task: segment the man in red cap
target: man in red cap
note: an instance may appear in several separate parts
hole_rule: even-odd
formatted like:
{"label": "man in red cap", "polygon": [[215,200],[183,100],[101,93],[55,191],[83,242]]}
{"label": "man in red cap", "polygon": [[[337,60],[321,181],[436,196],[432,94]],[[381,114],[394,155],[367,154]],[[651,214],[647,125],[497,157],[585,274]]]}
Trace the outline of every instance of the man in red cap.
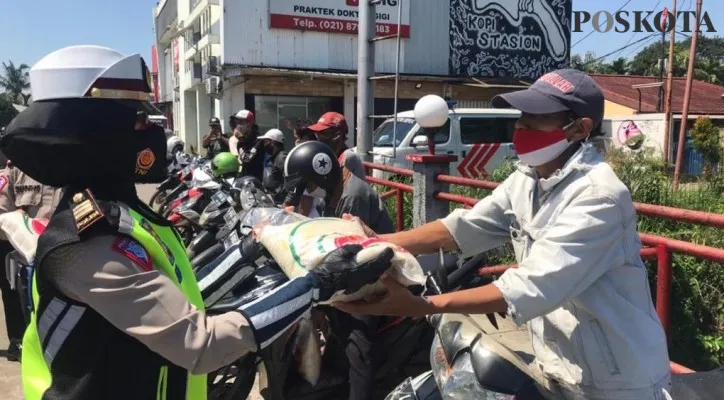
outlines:
{"label": "man in red cap", "polygon": [[234,141],[230,141],[230,148],[235,143],[234,147],[237,152],[241,165],[241,173],[246,176],[253,176],[261,181],[263,179],[264,159],[264,154],[263,143],[257,141],[259,134],[259,128],[255,121],[255,116],[250,110],[241,110],[230,117],[230,125],[233,131]]}
{"label": "man in red cap", "polygon": [[314,132],[318,140],[328,145],[334,150],[340,164],[361,179],[366,180],[365,175],[365,171],[361,160],[357,153],[347,147],[345,142],[349,129],[344,116],[336,112],[327,112],[321,116],[317,123],[306,128]]}

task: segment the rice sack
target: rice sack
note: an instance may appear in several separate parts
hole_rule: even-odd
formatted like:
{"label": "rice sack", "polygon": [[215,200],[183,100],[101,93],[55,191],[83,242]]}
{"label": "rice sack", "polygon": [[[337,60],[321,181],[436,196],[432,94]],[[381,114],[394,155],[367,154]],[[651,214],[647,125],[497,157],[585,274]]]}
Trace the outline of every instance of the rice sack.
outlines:
{"label": "rice sack", "polygon": [[[388,247],[393,249],[394,256],[391,262],[392,266],[385,274],[404,286],[421,285],[425,284],[425,275],[416,258],[402,248],[378,238],[368,238],[358,222],[336,218],[317,218],[311,219],[302,217],[291,223],[279,224],[261,224],[255,229],[257,238],[269,252],[285,273],[291,279],[304,275],[315,268],[327,254],[345,245],[358,244],[364,248],[357,254],[357,261],[362,262],[373,259]],[[377,296],[386,292],[383,283],[379,282],[365,286],[357,292],[348,295],[338,294],[328,301],[352,301]]]}

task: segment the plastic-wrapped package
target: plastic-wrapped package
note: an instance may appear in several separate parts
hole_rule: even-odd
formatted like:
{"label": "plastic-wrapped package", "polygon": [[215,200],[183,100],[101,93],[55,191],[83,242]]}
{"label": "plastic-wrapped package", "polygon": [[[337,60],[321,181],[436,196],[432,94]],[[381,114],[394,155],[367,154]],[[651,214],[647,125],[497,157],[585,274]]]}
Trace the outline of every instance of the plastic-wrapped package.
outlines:
{"label": "plastic-wrapped package", "polygon": [[[402,248],[378,238],[370,238],[366,236],[363,229],[357,222],[335,218],[316,218],[312,219],[282,210],[267,215],[255,228],[256,236],[290,279],[301,276],[314,269],[329,252],[348,244],[360,244],[364,249],[356,255],[359,261],[373,258],[387,247],[394,249],[394,256],[391,262],[392,266],[386,274],[404,286],[423,285],[425,281],[425,275],[416,258]],[[349,295],[337,295],[329,301],[352,301],[367,297],[372,297],[385,292],[384,287],[380,281],[372,285],[367,285],[357,292]]]}
{"label": "plastic-wrapped package", "polygon": [[9,241],[13,246],[25,259],[28,265],[33,261],[36,251],[38,238],[47,225],[48,220],[39,218],[31,218],[22,210],[5,213],[0,216],[0,239]]}

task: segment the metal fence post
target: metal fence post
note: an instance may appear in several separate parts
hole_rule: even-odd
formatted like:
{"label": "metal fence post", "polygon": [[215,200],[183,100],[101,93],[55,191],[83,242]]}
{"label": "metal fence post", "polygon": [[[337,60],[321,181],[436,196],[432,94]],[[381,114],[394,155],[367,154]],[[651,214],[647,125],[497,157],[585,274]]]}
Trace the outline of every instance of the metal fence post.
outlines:
{"label": "metal fence post", "polygon": [[671,255],[666,245],[660,244],[656,246],[657,259],[656,300],[656,309],[667,337],[670,339],[671,301],[671,290],[672,272]]}
{"label": "metal fence post", "polygon": [[413,226],[417,227],[444,217],[449,214],[449,201],[435,200],[434,195],[440,192],[449,192],[449,184],[438,182],[436,177],[441,174],[449,174],[450,170],[450,164],[457,161],[457,156],[451,155],[412,154],[407,156],[408,161],[411,161],[413,166]]}

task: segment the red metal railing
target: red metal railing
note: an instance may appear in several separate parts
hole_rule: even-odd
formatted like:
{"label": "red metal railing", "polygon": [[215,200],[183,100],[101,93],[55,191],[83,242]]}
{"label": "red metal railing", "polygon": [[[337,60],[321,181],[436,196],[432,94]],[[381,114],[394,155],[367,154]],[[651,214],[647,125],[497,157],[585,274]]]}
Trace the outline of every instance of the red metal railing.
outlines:
{"label": "red metal railing", "polygon": [[[641,242],[648,247],[641,249],[641,256],[648,259],[657,258],[656,293],[656,309],[668,338],[670,334],[671,320],[671,286],[672,276],[671,253],[676,252],[724,264],[724,249],[709,247],[669,238],[644,233],[640,233]],[[636,211],[640,215],[714,227],[724,229],[724,215],[641,203],[634,203]],[[402,227],[403,197],[401,192],[412,192],[412,186],[368,176],[367,181],[396,189],[382,195],[389,199],[393,194],[397,196],[397,226],[398,232]],[[452,184],[493,191],[500,183],[439,174],[436,179],[442,183]],[[464,205],[468,208],[472,207],[480,200],[478,199],[447,193],[434,193],[434,198]],[[404,176],[413,176],[413,171],[371,163],[364,163],[368,173],[372,168]],[[516,263],[508,265],[486,266],[479,268],[479,274],[499,274],[510,268],[518,267]],[[696,372],[671,361],[671,372],[677,374]]]}

